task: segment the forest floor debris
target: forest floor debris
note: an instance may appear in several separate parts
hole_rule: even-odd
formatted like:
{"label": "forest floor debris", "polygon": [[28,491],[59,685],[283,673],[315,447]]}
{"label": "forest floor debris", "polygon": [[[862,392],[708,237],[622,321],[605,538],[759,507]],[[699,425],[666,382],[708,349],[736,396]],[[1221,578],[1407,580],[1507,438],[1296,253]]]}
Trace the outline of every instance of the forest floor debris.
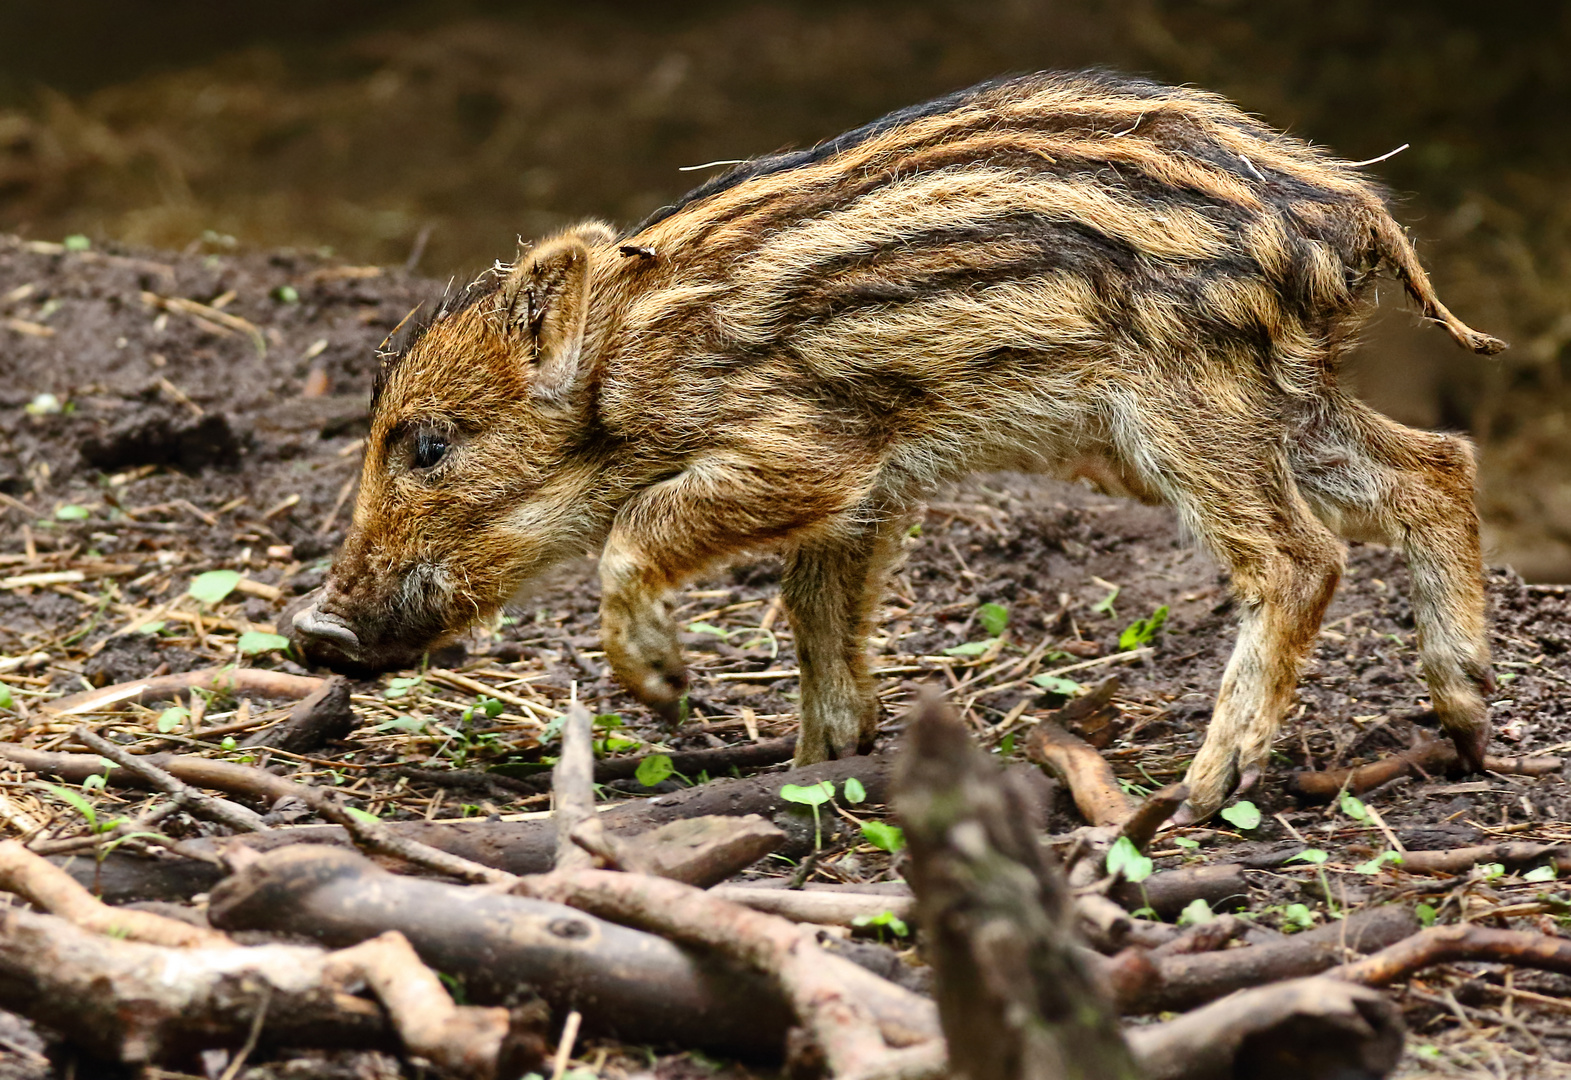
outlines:
{"label": "forest floor debris", "polygon": [[[268,346],[139,301],[147,258],[95,251],[95,258],[0,241],[0,293],[27,283],[52,301],[55,336],[10,340],[11,377],[0,395],[0,813],[5,833],[115,901],[148,895],[184,900],[212,889],[226,844],[267,852],[294,839],[349,841],[322,813],[372,816],[379,828],[513,876],[550,870],[557,848],[549,791],[571,703],[587,708],[596,812],[586,823],[615,839],[704,815],[759,815],[785,835],[772,854],[728,883],[783,881],[876,888],[901,881],[905,856],[889,810],[889,754],[787,774],[798,675],[773,561],[762,557],[688,588],[674,600],[693,668],[692,717],[678,732],[665,730],[609,677],[596,633],[597,584],[588,565],[565,566],[496,627],[431,657],[424,668],[345,683],[308,745],[270,736],[305,724],[303,702],[329,685],[291,661],[275,631],[284,605],[321,582],[351,498],[375,341],[435,286],[397,274],[322,277],[312,256],[169,258],[156,291],[202,304],[233,291],[224,308],[256,328]],[[1499,691],[1490,704],[1502,772],[1459,778],[1420,753],[1430,727],[1399,556],[1358,545],[1266,777],[1250,796],[1204,826],[1134,827],[1149,797],[1179,780],[1198,743],[1233,635],[1225,582],[1208,559],[1183,543],[1168,513],[1029,478],[989,475],[938,499],[913,534],[873,645],[886,713],[882,749],[896,746],[917,684],[937,686],[979,744],[1028,783],[1031,824],[1094,871],[1079,909],[1107,931],[1101,943],[1160,945],[1232,907],[1238,920],[1209,952],[1194,940],[1149,962],[1158,972],[1341,934],[1376,911],[1437,927],[1410,945],[1438,964],[1393,985],[1409,1034],[1400,1076],[1446,1075],[1482,1067],[1503,1075],[1551,1076],[1571,1058],[1571,975],[1512,964],[1510,952],[1447,952],[1440,929],[1558,936],[1571,911],[1560,876],[1571,872],[1571,791],[1551,760],[1571,751],[1571,597],[1497,570],[1490,574]],[[78,728],[188,785],[226,796],[268,827],[235,839],[185,802],[78,745]],[[838,949],[881,938],[919,969],[905,903],[835,915]],[[233,462],[178,464],[160,438],[198,417],[222,416],[237,449]],[[1073,770],[1050,782],[1025,757],[1047,723],[1060,724],[1098,780],[1092,804]],[[644,1058],[591,1024],[572,1049],[572,1066],[611,1078],[649,1070]],[[653,1069],[662,1078],[691,1075],[693,1059],[664,1045]],[[1224,884],[1156,904],[1166,880]],[[1299,801],[1295,769],[1322,779],[1319,799]],[[1091,840],[1076,804],[1106,806]],[[328,378],[332,409],[304,391]],[[250,1058],[262,1077],[275,1047]],[[58,408],[28,408],[47,391]]]}

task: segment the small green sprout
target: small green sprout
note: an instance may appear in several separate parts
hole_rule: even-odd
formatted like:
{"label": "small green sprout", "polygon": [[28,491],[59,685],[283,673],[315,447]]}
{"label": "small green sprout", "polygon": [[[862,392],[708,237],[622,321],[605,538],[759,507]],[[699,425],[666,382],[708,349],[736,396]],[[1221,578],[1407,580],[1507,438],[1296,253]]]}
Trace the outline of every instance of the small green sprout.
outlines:
{"label": "small green sprout", "polygon": [[1164,605],[1157,608],[1150,617],[1138,620],[1125,629],[1120,635],[1119,650],[1125,652],[1137,649],[1149,644],[1162,629],[1168,617],[1169,607]]}
{"label": "small green sprout", "polygon": [[188,594],[208,607],[212,607],[223,601],[237,586],[241,578],[240,574],[233,570],[214,570],[197,575],[191,582],[188,588]]}
{"label": "small green sprout", "polygon": [[653,787],[664,781],[675,771],[672,759],[666,754],[653,754],[641,759],[635,773],[635,778],[643,787]]}
{"label": "small green sprout", "polygon": [[1250,801],[1242,800],[1232,805],[1223,809],[1218,813],[1222,818],[1240,830],[1249,831],[1259,827],[1262,821],[1262,814],[1258,807]]}
{"label": "small green sprout", "polygon": [[834,784],[830,781],[826,780],[812,785],[803,785],[787,784],[781,787],[779,794],[786,801],[809,806],[812,810],[815,826],[815,850],[822,847],[822,833],[819,807],[834,797]]}
{"label": "small green sprout", "polygon": [[861,824],[861,832],[864,839],[873,846],[890,854],[896,854],[906,846],[902,828],[877,821],[866,821]]}

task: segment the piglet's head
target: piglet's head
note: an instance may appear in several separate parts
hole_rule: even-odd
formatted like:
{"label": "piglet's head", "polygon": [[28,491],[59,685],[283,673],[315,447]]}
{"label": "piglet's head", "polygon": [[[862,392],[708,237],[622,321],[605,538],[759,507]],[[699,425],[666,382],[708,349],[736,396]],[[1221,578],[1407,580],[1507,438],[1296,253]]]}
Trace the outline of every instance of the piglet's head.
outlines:
{"label": "piglet's head", "polygon": [[475,285],[411,335],[410,344],[384,360],[373,394],[371,424],[352,526],[322,589],[293,615],[293,635],[303,654],[335,666],[380,669],[410,665],[427,650],[497,612],[527,579],[555,561],[582,549],[594,527],[593,500],[584,497],[594,471],[583,453],[594,361],[586,342],[595,258],[616,258],[609,229],[590,224],[543,243]]}

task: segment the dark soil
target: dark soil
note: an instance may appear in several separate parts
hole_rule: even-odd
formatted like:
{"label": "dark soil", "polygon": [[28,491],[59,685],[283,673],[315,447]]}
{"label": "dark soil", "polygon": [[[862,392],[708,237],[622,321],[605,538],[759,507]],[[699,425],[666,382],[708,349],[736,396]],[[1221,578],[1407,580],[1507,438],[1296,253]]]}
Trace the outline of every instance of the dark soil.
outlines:
{"label": "dark soil", "polygon": [[[233,661],[238,631],[269,628],[286,601],[318,584],[349,518],[374,347],[414,306],[439,294],[439,283],[291,254],[223,256],[80,252],[0,238],[0,578],[79,568],[82,580],[25,587],[0,581],[0,657],[47,653],[46,662],[5,676],[20,707],[0,713],[0,737],[57,747],[68,728],[34,724],[25,707],[88,686]],[[1036,673],[1111,657],[1126,626],[1166,605],[1171,612],[1149,655],[1132,663],[1092,663],[1064,674],[1088,684],[1118,672],[1120,718],[1105,751],[1133,790],[1176,781],[1202,737],[1233,632],[1226,577],[1178,534],[1171,514],[1029,477],[982,476],[936,498],[910,546],[874,646],[884,678],[890,739],[917,679],[949,684],[982,742],[1016,757],[1013,735],[1064,698],[1005,682],[1008,665],[1046,642]],[[1295,832],[1331,854],[1326,867],[1336,911],[1372,902],[1431,903],[1445,920],[1544,895],[1544,914],[1512,923],[1553,932],[1571,900],[1555,883],[1479,875],[1440,884],[1396,873],[1358,874],[1352,868],[1386,849],[1381,832],[1334,809],[1296,806],[1284,787],[1292,769],[1360,763],[1406,747],[1427,713],[1401,557],[1381,547],[1357,546],[1264,786],[1252,796],[1265,820],[1246,834],[1221,821],[1188,832],[1200,849],[1166,848],[1160,867],[1302,849]],[[678,737],[664,736],[606,674],[596,635],[597,583],[589,565],[563,567],[496,631],[478,631],[446,665],[495,682],[551,711],[571,690],[624,721],[625,751],[700,747],[793,730],[795,679],[713,677],[795,668],[786,620],[770,616],[779,567],[768,558],[740,564],[676,598],[680,620],[709,627],[689,632],[696,717]],[[540,801],[460,803],[460,797],[419,780],[394,789],[387,765],[527,770],[552,750],[535,718],[506,711],[487,728],[454,725],[474,699],[431,682],[412,687],[385,678],[356,686],[361,733],[304,761],[274,761],[326,781],[329,767],[351,778],[361,803],[388,817],[533,809]],[[1531,1016],[1538,1042],[1497,1022],[1499,973],[1477,966],[1428,972],[1423,995],[1399,990],[1412,1030],[1407,1075],[1483,1063],[1500,1075],[1543,1076],[1571,1057],[1571,982],[1518,974],[1514,986],[1566,999],[1557,1013],[1518,999],[1515,1016]],[[1499,690],[1492,704],[1497,754],[1558,753],[1571,748],[1571,599],[1563,586],[1532,586],[1499,569],[1490,577]],[[1406,847],[1449,847],[1490,838],[1568,842],[1571,793],[1561,776],[1403,780],[1368,798]],[[1251,872],[1251,909],[1265,927],[1283,928],[1283,905],[1305,903],[1320,921],[1335,915],[1308,866]],[[197,630],[174,615],[199,609],[183,596],[194,574],[231,567],[268,589],[232,593]],[[81,832],[80,819],[23,775],[8,771],[6,793],[57,838]],[[872,880],[893,872],[881,852],[839,845],[818,863],[821,877]],[[1009,609],[1008,637],[995,657],[945,656],[944,650],[986,639],[978,608],[991,602]],[[158,708],[118,714],[118,736],[154,739]],[[1447,989],[1470,994],[1472,1028],[1432,1002]],[[239,325],[156,299],[191,299],[255,326],[255,339]],[[1054,832],[1081,824],[1063,796],[1050,815]],[[700,1066],[684,1057],[662,1059],[659,1076],[688,1075]],[[643,1069],[613,1047],[606,1075]],[[152,614],[165,624],[156,633],[120,633]],[[249,662],[298,671],[292,661],[270,652]],[[234,703],[213,702],[211,723],[224,724]],[[180,818],[173,831],[198,834],[208,826]]]}

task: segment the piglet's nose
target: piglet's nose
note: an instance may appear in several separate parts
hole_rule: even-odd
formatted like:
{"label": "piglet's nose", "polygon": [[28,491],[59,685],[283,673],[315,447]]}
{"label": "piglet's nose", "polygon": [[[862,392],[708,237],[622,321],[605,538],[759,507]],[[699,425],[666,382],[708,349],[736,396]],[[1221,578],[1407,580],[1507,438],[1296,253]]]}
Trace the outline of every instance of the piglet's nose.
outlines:
{"label": "piglet's nose", "polygon": [[340,616],[319,610],[316,604],[301,610],[294,615],[293,626],[296,632],[306,637],[329,643],[351,655],[359,650],[360,642],[355,632]]}

